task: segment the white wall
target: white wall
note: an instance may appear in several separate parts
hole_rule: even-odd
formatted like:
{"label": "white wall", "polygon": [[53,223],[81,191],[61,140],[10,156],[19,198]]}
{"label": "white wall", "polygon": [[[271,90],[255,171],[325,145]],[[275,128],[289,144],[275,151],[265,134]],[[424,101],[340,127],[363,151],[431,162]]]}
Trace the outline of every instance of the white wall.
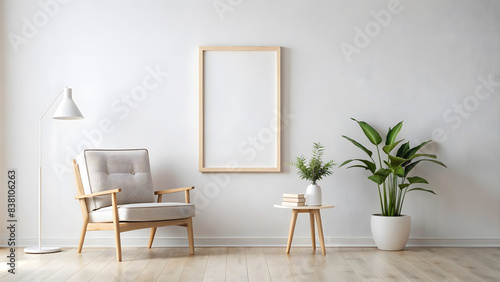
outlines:
{"label": "white wall", "polygon": [[[290,212],[273,208],[283,193],[304,193],[307,182],[299,179],[294,168],[284,165],[282,173],[256,174],[205,174],[198,172],[198,45],[266,45],[283,47],[283,105],[285,120],[282,142],[284,163],[302,154],[309,156],[313,142],[320,141],[327,147],[325,158],[338,162],[364,155],[340,135],[363,139],[362,133],[350,117],[368,121],[382,131],[401,120],[405,121],[401,136],[414,143],[432,138],[440,140],[431,149],[448,165],[448,169],[430,165],[419,170],[431,183],[438,196],[416,193],[408,197],[403,211],[412,216],[411,244],[500,245],[500,194],[497,178],[499,168],[500,74],[500,3],[496,1],[263,1],[96,1],[26,1],[4,0],[5,94],[5,118],[0,120],[6,133],[2,165],[18,169],[18,192],[19,244],[36,244],[37,229],[38,119],[63,86],[72,87],[74,96],[86,118],[80,121],[57,121],[46,118],[43,122],[43,235],[46,243],[75,246],[82,222],[69,160],[85,147],[144,147],[149,148],[156,189],[194,185],[193,199],[199,210],[194,222],[198,245],[283,245],[286,241]],[[379,208],[376,189],[362,171],[341,169],[320,183],[324,190],[324,200],[337,206],[322,213],[325,236],[329,245],[371,245],[369,219]],[[159,230],[157,245],[186,244],[184,229],[174,227]],[[154,73],[157,85],[141,99],[129,100],[134,89]],[[111,232],[89,232],[86,244],[91,245],[113,244]],[[309,244],[308,217],[300,217],[294,243]],[[124,233],[125,245],[145,245],[148,231]],[[481,77],[496,81],[479,99],[473,94],[481,84]],[[372,37],[363,38],[360,31],[366,28]],[[352,54],[341,51],[351,45]],[[44,9],[39,3],[52,3]]]}

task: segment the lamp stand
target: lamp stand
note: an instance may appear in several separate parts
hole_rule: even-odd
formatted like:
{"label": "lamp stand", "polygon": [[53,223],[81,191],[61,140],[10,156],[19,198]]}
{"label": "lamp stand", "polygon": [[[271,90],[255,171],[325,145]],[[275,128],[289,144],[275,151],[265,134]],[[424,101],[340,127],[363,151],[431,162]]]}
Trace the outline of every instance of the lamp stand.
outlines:
{"label": "lamp stand", "polygon": [[39,193],[39,227],[38,246],[26,247],[24,250],[25,253],[40,254],[48,253],[52,253],[61,251],[61,247],[48,247],[42,246],[41,242],[42,220],[42,151],[42,122],[43,118],[47,113],[64,91],[65,95],[64,98],[59,106],[53,118],[56,119],[79,119],[83,118],[83,116],[76,105],[72,99],[71,89],[66,87],[59,93],[50,105],[45,111],[42,115],[39,120],[39,183],[38,187]]}

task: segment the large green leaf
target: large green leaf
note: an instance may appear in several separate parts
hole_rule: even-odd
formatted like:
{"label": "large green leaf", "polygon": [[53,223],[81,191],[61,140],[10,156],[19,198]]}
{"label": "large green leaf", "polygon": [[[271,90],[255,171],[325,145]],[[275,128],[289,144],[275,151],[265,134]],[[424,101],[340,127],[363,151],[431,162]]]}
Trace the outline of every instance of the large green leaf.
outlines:
{"label": "large green leaf", "polygon": [[370,168],[366,166],[360,165],[354,165],[347,167],[348,169],[351,168],[362,168],[366,170],[370,170]]}
{"label": "large green leaf", "polygon": [[415,154],[409,158],[410,160],[418,157],[427,157],[435,159],[438,157],[434,154]]}
{"label": "large green leaf", "polygon": [[447,166],[443,163],[441,161],[429,159],[423,159],[420,161],[427,161],[435,163],[447,168]]}
{"label": "large green leaf", "polygon": [[352,160],[348,160],[341,164],[339,167],[341,167],[353,161],[358,161],[363,163],[367,166],[358,165],[354,165],[347,168],[359,167],[363,168],[372,172],[373,173],[375,173],[376,169],[376,165],[372,162],[367,160],[361,159],[350,159]]}
{"label": "large green leaf", "polygon": [[392,172],[388,169],[379,169],[375,174],[367,178],[373,181],[379,185],[381,185],[390,174]]}
{"label": "large green leaf", "polygon": [[412,177],[408,177],[408,180],[410,184],[419,183],[429,184],[427,180],[423,178],[416,176]]}
{"label": "large green leaf", "polygon": [[415,147],[410,149],[404,156],[405,158],[409,158],[415,154],[424,146],[432,141],[433,140],[430,140],[423,142],[419,145]]}
{"label": "large green leaf", "polygon": [[403,163],[407,161],[407,159],[393,156],[389,155],[390,165],[391,167],[395,169]]}
{"label": "large green leaf", "polygon": [[376,166],[373,162],[366,160],[360,159],[356,159],[356,160],[361,162],[365,164],[368,169],[369,170],[373,173],[377,172],[376,171]]}
{"label": "large green leaf", "polygon": [[356,121],[360,126],[364,133],[371,143],[375,145],[379,145],[382,141],[382,139],[379,133],[372,127],[367,123],[363,121],[357,121],[356,119],[352,118],[352,120]]}
{"label": "large green leaf", "polygon": [[389,145],[394,143],[397,135],[400,131],[402,127],[403,123],[403,121],[401,121],[395,126],[391,129],[390,127],[386,138],[386,145]]}
{"label": "large green leaf", "polygon": [[404,171],[405,169],[404,176],[405,178],[411,170],[419,163],[421,163],[419,162],[423,160],[420,160],[409,164],[405,166]]}
{"label": "large green leaf", "polygon": [[373,153],[362,145],[356,141],[348,137],[343,135],[342,137],[346,138],[348,140],[354,144],[356,146],[361,149],[371,157]]}
{"label": "large green leaf", "polygon": [[399,157],[404,157],[407,152],[409,151],[410,147],[409,142],[405,142],[407,143],[402,144],[398,150],[396,156]]}
{"label": "large green leaf", "polygon": [[410,165],[405,166],[405,172],[404,176],[406,177],[413,168],[418,164],[423,161],[427,161],[435,163],[440,165],[444,167],[448,167],[445,164],[437,160],[431,159],[421,159],[419,160],[418,160],[409,164]]}
{"label": "large green leaf", "polygon": [[385,182],[386,177],[376,175],[372,175],[367,178],[373,181],[379,185],[380,185]]}
{"label": "large green leaf", "polygon": [[404,141],[403,139],[398,141],[397,142],[386,145],[382,148],[385,153],[388,154],[401,142]]}
{"label": "large green leaf", "polygon": [[402,164],[401,165],[402,168],[404,168],[410,164],[412,160],[408,159],[407,161]]}
{"label": "large green leaf", "polygon": [[411,188],[413,189],[409,189],[408,192],[411,191],[423,191],[431,193],[435,195],[437,194],[433,191],[429,189],[419,188]]}
{"label": "large green leaf", "polygon": [[398,185],[400,189],[404,189],[408,187],[409,186],[411,185],[407,183],[403,184],[400,184]]}
{"label": "large green leaf", "polygon": [[347,160],[342,163],[339,167],[339,168],[355,160],[353,159],[349,159],[351,160]]}
{"label": "large green leaf", "polygon": [[404,169],[402,167],[398,167],[397,172],[396,170],[396,175],[400,177],[404,177],[404,173],[405,173]]}

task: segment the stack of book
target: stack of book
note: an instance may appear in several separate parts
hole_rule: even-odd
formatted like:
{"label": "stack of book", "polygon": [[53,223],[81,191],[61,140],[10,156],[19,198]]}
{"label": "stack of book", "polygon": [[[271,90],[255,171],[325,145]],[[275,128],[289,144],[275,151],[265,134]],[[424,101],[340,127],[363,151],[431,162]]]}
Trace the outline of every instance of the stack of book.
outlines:
{"label": "stack of book", "polygon": [[283,206],[294,206],[296,207],[301,206],[305,206],[305,199],[304,194],[283,194],[282,203]]}

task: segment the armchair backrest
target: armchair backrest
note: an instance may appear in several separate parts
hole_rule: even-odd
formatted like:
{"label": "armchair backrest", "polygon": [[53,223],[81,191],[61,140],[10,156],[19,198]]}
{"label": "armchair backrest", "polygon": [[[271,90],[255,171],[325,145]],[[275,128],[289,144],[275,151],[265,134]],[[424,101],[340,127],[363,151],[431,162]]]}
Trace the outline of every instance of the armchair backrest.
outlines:
{"label": "armchair backrest", "polygon": [[[84,188],[85,194],[94,193],[112,189],[121,188],[123,191],[117,194],[117,204],[144,203],[150,203],[154,202],[154,191],[150,168],[148,152],[146,149],[127,149],[123,150],[99,149],[86,149],[77,158],[77,162],[81,170],[82,182]],[[111,201],[110,197],[94,197],[87,201],[88,209],[93,210],[111,205]]]}

